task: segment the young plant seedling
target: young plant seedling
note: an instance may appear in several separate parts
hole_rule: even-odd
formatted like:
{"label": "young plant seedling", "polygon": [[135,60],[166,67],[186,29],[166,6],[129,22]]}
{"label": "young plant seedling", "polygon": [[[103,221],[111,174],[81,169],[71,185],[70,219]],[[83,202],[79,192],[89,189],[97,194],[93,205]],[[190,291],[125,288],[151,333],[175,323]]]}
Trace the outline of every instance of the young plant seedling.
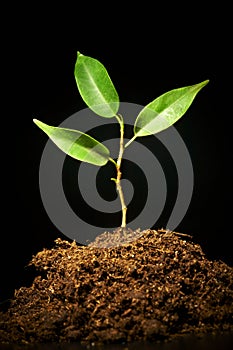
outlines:
{"label": "young plant seedling", "polygon": [[110,152],[107,147],[88,135],[80,131],[71,129],[50,126],[36,119],[32,119],[38,127],[42,129],[59,148],[68,155],[78,160],[90,163],[99,166],[103,166],[110,160],[116,168],[116,178],[112,178],[116,185],[116,188],[120,199],[122,211],[122,220],[121,227],[126,227],[126,215],[127,209],[121,184],[121,166],[124,150],[138,137],[146,136],[154,134],[166,129],[183,116],[193,101],[198,92],[209,82],[209,80],[190,86],[175,89],[165,93],[148,104],[141,110],[136,119],[134,126],[134,136],[124,145],[124,121],[123,116],[118,113],[120,103],[118,95],[105,67],[98,60],[84,55],[78,52],[74,73],[78,89],[81,96],[88,107],[98,115],[105,118],[116,118],[120,127],[120,137],[119,154],[116,161],[110,157]]}

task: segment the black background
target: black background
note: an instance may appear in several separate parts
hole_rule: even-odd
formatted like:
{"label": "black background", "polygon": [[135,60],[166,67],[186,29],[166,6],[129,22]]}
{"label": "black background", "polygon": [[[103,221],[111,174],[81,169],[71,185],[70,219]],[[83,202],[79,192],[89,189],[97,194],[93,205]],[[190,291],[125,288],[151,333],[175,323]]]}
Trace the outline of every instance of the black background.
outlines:
{"label": "black background", "polygon": [[[51,247],[57,237],[66,238],[52,223],[44,210],[39,191],[38,176],[40,159],[47,137],[33,124],[32,119],[36,118],[52,125],[58,125],[66,118],[86,106],[79,95],[73,74],[77,51],[100,60],[106,67],[122,101],[145,105],[161,94],[174,88],[194,84],[209,79],[210,83],[199,93],[189,111],[176,125],[190,153],[194,168],[195,184],[193,198],[186,216],[176,230],[193,235],[211,259],[220,259],[232,266],[232,226],[231,221],[232,173],[231,138],[230,123],[232,116],[231,97],[229,91],[231,72],[230,41],[227,20],[227,11],[208,11],[193,8],[182,10],[169,8],[158,9],[143,7],[128,9],[112,4],[112,9],[102,10],[89,9],[71,8],[69,15],[62,7],[59,16],[55,10],[48,13],[47,7],[40,11],[37,7],[29,9],[19,9],[18,19],[9,16],[9,27],[6,31],[2,70],[3,109],[1,122],[3,146],[2,151],[2,189],[1,272],[0,300],[4,300],[12,296],[15,289],[23,285],[29,285],[33,275],[25,267],[33,254],[45,247]],[[217,23],[222,18],[221,28]]]}

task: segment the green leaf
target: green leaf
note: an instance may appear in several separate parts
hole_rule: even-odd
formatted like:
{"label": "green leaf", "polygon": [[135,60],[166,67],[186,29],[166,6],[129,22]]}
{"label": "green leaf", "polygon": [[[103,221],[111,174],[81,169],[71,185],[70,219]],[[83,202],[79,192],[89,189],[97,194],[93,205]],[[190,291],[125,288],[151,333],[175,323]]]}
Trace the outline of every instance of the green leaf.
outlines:
{"label": "green leaf", "polygon": [[197,93],[209,82],[209,79],[198,84],[172,90],[164,94],[157,98],[146,106],[139,114],[135,122],[134,129],[134,137],[124,146],[127,147],[136,137],[145,136],[157,133],[167,128],[175,123],[178,119],[182,117],[189,107],[194,99]]}
{"label": "green leaf", "polygon": [[117,114],[119,107],[119,99],[118,95],[105,67],[97,60],[90,57],[84,55],[78,52],[77,60],[75,66],[75,72],[74,72],[77,85],[80,94],[87,105],[87,106],[97,114],[103,117],[109,118],[113,117]]}
{"label": "green leaf", "polygon": [[77,130],[75,130],[50,126],[36,119],[33,119],[34,123],[47,134],[52,141],[64,152],[68,155],[78,160],[82,161],[96,165],[101,166],[105,165],[109,159],[109,150],[103,145],[93,138],[86,134]]}

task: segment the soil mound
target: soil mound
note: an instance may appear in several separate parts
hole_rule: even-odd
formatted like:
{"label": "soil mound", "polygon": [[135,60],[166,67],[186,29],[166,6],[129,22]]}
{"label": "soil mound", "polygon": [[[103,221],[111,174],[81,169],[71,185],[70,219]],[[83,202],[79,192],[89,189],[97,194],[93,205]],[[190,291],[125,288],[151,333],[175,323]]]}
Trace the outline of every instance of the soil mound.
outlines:
{"label": "soil mound", "polygon": [[200,246],[192,241],[192,236],[164,230],[153,230],[137,231],[118,229],[112,233],[106,232],[99,236],[87,246],[80,246],[57,238],[53,249],[45,249],[33,256],[31,262],[39,272],[30,287],[22,287],[15,291],[15,295],[8,310],[0,313],[0,343],[11,343],[80,342],[84,344],[100,344],[150,340],[154,341],[168,339],[185,334],[201,334],[233,331],[233,268],[220,261],[209,261]]}

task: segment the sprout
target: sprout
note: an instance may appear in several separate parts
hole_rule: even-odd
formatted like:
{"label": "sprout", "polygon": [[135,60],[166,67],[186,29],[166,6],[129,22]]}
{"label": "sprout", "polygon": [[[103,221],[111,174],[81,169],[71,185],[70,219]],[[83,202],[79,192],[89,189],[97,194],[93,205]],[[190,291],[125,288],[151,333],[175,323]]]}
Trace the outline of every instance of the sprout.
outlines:
{"label": "sprout", "polygon": [[98,115],[105,118],[116,118],[120,127],[120,137],[119,154],[116,161],[110,157],[110,152],[107,147],[88,135],[80,131],[64,128],[50,126],[36,119],[32,119],[38,127],[43,130],[56,145],[64,152],[68,155],[78,160],[86,162],[99,166],[103,166],[110,160],[116,168],[116,178],[112,178],[116,185],[116,188],[120,199],[122,211],[122,220],[121,227],[126,227],[126,216],[127,208],[125,202],[121,184],[121,165],[124,151],[136,138],[155,134],[166,129],[173,124],[183,116],[193,101],[198,92],[209,82],[209,80],[193,85],[175,89],[165,93],[148,104],[141,110],[136,119],[134,126],[134,136],[124,145],[124,121],[123,116],[118,113],[120,103],[118,95],[105,67],[98,60],[84,55],[78,52],[74,75],[80,95],[89,108]]}

